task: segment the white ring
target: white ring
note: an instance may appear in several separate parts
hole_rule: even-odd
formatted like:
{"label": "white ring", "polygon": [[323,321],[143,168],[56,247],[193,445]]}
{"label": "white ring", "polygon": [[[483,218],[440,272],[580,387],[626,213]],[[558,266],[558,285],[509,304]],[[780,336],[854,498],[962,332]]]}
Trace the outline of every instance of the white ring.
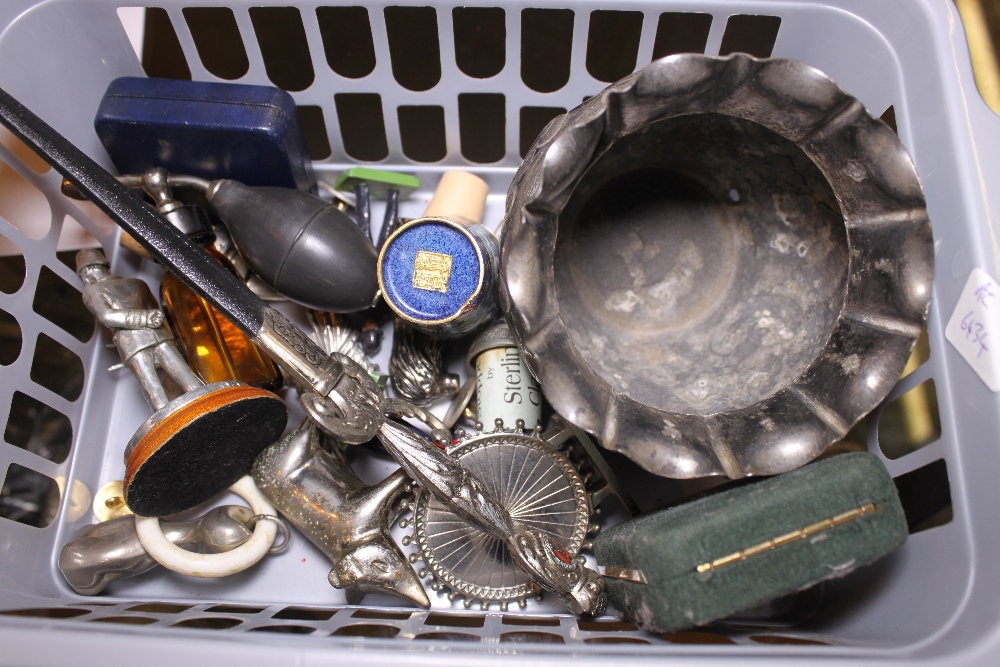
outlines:
{"label": "white ring", "polygon": [[[252,536],[243,544],[230,551],[217,554],[201,554],[188,551],[175,545],[164,536],[158,518],[135,516],[136,528],[140,542],[149,555],[160,564],[173,571],[189,576],[207,578],[223,577],[243,571],[261,560],[268,552],[276,539],[277,527],[272,521],[257,521]],[[254,484],[251,476],[245,476],[228,488],[248,502],[255,514],[275,515],[276,511]]]}
{"label": "white ring", "polygon": [[252,529],[258,521],[265,520],[274,522],[281,531],[283,536],[282,542],[277,545],[273,545],[268,553],[277,554],[283,553],[290,545],[291,533],[286,522],[276,515],[267,515],[259,514],[251,517],[246,523],[247,527]]}

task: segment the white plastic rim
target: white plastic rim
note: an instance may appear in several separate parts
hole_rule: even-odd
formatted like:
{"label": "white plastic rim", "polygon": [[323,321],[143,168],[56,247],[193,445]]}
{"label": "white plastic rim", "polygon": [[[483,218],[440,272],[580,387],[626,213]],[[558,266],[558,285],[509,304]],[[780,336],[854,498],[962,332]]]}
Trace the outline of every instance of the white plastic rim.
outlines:
{"label": "white plastic rim", "polygon": [[[243,544],[228,552],[216,554],[201,554],[188,551],[175,545],[165,537],[157,517],[136,517],[136,528],[140,542],[149,555],[161,565],[175,572],[192,577],[213,578],[228,576],[242,571],[254,565],[268,553],[276,538],[277,526],[273,521],[259,521],[255,524],[252,536]],[[250,476],[244,476],[228,488],[248,502],[255,515],[276,515],[276,511],[254,484]]]}

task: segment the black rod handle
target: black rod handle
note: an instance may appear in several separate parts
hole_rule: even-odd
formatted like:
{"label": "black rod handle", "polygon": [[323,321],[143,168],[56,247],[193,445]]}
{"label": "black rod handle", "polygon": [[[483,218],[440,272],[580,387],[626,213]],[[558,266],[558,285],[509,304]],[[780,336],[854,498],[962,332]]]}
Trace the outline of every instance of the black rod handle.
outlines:
{"label": "black rod handle", "polygon": [[114,177],[4,90],[0,89],[0,122],[76,186],[79,191],[140,243],[158,261],[197,293],[205,298],[251,337],[256,336],[263,325],[266,304],[217,261],[185,236]]}

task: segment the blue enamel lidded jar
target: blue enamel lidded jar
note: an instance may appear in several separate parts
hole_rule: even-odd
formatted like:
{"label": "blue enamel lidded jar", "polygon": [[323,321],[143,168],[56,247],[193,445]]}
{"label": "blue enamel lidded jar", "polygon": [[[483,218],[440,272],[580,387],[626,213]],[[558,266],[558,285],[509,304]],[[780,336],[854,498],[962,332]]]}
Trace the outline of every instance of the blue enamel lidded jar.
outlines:
{"label": "blue enamel lidded jar", "polygon": [[416,219],[400,227],[384,244],[378,260],[378,281],[383,297],[392,310],[405,321],[426,333],[447,337],[464,335],[493,320],[497,311],[497,284],[498,244],[493,234],[484,226],[454,218],[436,216]]}

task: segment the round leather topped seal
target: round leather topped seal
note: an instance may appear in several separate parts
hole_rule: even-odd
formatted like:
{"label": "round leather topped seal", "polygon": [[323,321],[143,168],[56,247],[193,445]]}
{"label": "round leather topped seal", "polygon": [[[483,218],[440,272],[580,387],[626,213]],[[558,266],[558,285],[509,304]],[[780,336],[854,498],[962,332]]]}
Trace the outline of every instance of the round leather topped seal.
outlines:
{"label": "round leather topped seal", "polygon": [[158,517],[187,510],[211,498],[249,472],[258,453],[281,436],[287,421],[287,410],[283,401],[273,393],[234,382],[219,382],[190,392],[172,402],[156,413],[139,429],[126,450],[126,473],[124,479],[124,497],[127,505],[137,515]]}

